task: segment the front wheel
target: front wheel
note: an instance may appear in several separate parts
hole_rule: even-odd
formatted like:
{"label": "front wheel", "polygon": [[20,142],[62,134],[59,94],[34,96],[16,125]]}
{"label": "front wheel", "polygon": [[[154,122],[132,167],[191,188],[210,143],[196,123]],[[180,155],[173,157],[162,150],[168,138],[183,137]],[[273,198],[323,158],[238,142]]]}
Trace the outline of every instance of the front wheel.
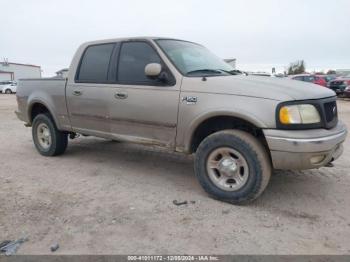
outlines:
{"label": "front wheel", "polygon": [[12,94],[12,93],[11,89],[6,89],[5,92],[5,94]]}
{"label": "front wheel", "polygon": [[208,194],[218,199],[235,204],[243,204],[257,198],[265,189],[269,181],[271,174],[271,165],[269,157],[264,147],[255,137],[248,133],[238,130],[223,130],[215,133],[209,136],[202,141],[197,150],[195,158],[195,173],[201,185]]}
{"label": "front wheel", "polygon": [[54,122],[50,116],[46,114],[38,114],[34,119],[32,129],[32,135],[35,146],[38,151],[41,155],[48,156],[54,156],[62,154],[65,152],[68,142],[67,134],[58,130]]}

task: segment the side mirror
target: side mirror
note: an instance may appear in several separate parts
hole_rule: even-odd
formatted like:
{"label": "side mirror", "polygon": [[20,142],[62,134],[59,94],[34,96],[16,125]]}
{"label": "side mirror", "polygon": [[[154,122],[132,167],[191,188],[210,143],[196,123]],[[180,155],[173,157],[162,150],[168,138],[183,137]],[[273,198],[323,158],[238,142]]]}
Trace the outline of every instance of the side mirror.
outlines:
{"label": "side mirror", "polygon": [[150,63],[145,66],[145,75],[149,77],[154,78],[159,76],[162,70],[162,68],[160,64],[158,63]]}

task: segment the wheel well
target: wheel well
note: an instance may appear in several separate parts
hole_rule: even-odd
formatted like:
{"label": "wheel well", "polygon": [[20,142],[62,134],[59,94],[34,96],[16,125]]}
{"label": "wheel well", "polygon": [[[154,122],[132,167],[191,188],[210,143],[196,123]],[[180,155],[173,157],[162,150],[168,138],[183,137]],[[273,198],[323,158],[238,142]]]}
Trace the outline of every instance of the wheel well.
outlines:
{"label": "wheel well", "polygon": [[32,105],[31,110],[30,119],[31,123],[32,123],[35,117],[39,114],[47,113],[51,115],[50,112],[46,106],[40,103],[34,103],[36,104]]}
{"label": "wheel well", "polygon": [[[240,118],[229,116],[216,116],[218,117],[213,117],[206,120],[199,125],[196,129],[192,136],[190,148],[191,153],[196,152],[199,145],[207,136],[216,132],[227,129],[236,129],[248,132],[258,139],[263,145],[267,150],[268,148],[267,143],[261,128],[256,127],[256,126],[249,122]],[[266,151],[269,152],[269,150]]]}

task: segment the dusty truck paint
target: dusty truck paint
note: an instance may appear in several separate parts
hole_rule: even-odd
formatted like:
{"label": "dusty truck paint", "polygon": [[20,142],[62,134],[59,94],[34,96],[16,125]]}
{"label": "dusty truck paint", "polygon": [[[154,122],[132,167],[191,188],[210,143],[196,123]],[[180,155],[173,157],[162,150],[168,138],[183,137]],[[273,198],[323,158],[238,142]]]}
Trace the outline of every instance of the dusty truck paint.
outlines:
{"label": "dusty truck paint", "polygon": [[[231,68],[200,45],[185,41],[170,39],[142,37],[134,38],[104,40],[85,43],[79,47],[70,65],[68,78],[32,79],[20,80],[17,91],[18,110],[16,115],[28,126],[32,126],[34,143],[42,155],[50,156],[62,154],[66,150],[68,134],[72,137],[77,133],[111,139],[160,146],[170,150],[190,154],[195,153],[195,172],[203,188],[212,196],[234,203],[240,203],[252,200],[260,195],[268,183],[272,169],[305,169],[321,167],[338,158],[342,152],[342,145],[347,133],[346,127],[338,120],[335,93],[329,89],[312,84],[284,79],[232,75]],[[282,124],[281,111],[288,121]]]}

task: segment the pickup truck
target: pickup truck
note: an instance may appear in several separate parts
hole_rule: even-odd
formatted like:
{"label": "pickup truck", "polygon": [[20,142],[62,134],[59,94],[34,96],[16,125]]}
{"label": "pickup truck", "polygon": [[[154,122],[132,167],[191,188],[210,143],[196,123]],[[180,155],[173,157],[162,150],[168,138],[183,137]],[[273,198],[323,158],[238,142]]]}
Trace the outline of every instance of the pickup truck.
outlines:
{"label": "pickup truck", "polygon": [[18,109],[16,113],[19,119],[32,128],[32,136],[37,151],[43,156],[56,156],[65,152],[69,138],[73,138],[78,134],[163,147],[171,151],[194,155],[194,172],[204,190],[212,197],[235,204],[247,203],[257,198],[267,186],[273,169],[307,169],[323,167],[336,159],[342,154],[342,144],[346,137],[347,129],[338,119],[336,97],[333,91],[314,84],[290,80],[255,76],[235,75],[232,67],[200,45],[192,42],[174,39],[151,37],[139,37],[107,40],[84,43],[78,49],[71,63],[67,78],[27,79],[19,81],[17,93]]}

